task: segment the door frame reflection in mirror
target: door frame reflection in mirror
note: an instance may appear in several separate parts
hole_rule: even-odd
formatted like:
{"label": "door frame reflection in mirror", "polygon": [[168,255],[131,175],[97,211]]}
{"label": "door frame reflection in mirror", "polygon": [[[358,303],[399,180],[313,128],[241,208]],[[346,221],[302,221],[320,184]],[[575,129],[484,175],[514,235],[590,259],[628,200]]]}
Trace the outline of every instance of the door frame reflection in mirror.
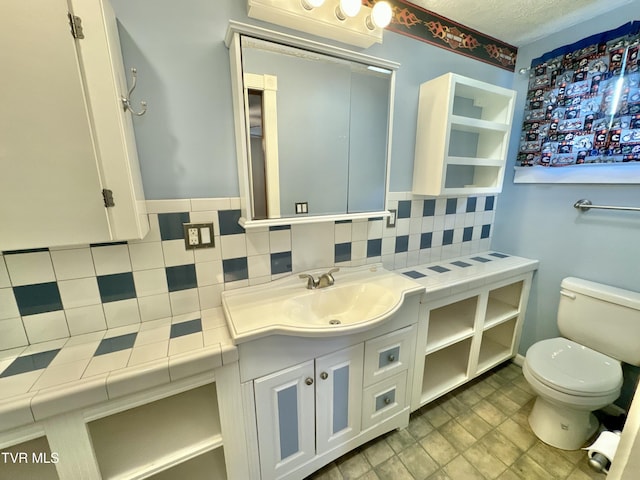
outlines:
{"label": "door frame reflection in mirror", "polygon": [[[395,72],[400,67],[398,63],[351,51],[346,49],[309,40],[251,25],[230,21],[225,41],[230,55],[233,105],[241,207],[240,225],[246,228],[318,222],[377,217],[386,217],[390,214],[386,209],[386,202],[389,189],[389,182],[395,84]],[[310,51],[315,53],[372,66],[375,69],[382,69],[389,72],[389,99],[387,125],[387,138],[385,155],[384,196],[382,209],[355,213],[344,213],[295,217],[269,218],[256,219],[254,212],[261,210],[254,205],[249,146],[249,115],[245,115],[245,105],[249,105],[246,96],[247,87],[243,83],[241,40],[242,35]],[[275,146],[271,140],[270,155],[277,154],[277,134]],[[279,202],[275,200],[266,202],[274,206],[274,211]],[[277,182],[276,173],[271,172],[271,179]],[[275,105],[272,105],[272,115],[276,112]],[[273,216],[270,212],[266,217]],[[269,176],[265,171],[265,178]]]}

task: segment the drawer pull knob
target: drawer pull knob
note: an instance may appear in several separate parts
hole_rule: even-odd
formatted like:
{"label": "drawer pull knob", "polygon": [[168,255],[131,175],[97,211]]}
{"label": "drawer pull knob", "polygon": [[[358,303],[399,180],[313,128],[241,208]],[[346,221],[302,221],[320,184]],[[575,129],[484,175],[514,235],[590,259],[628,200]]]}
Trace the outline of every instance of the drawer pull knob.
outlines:
{"label": "drawer pull knob", "polygon": [[389,397],[385,397],[384,402],[387,406],[388,405],[391,403],[391,399]]}
{"label": "drawer pull knob", "polygon": [[312,385],[314,381],[313,378],[309,377],[308,376],[305,380],[306,385]]}
{"label": "drawer pull knob", "polygon": [[389,362],[393,362],[397,359],[396,358],[394,354],[389,354],[388,357],[387,356]]}
{"label": "drawer pull knob", "polygon": [[328,378],[328,374],[326,372],[322,372],[320,375],[320,377],[322,380],[326,380]]}

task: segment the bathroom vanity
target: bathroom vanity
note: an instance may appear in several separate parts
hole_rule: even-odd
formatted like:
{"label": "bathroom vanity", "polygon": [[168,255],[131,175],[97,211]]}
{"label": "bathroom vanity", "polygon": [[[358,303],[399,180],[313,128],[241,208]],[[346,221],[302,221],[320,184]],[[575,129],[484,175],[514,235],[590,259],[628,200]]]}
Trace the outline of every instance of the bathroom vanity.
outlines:
{"label": "bathroom vanity", "polygon": [[[202,321],[202,331],[171,339],[162,356],[150,356],[150,341],[161,341],[181,318],[175,318],[154,326],[137,325],[138,340],[126,354],[130,361],[116,364],[117,352],[107,355],[100,373],[86,372],[79,380],[65,381],[60,372],[74,369],[93,354],[102,340],[118,338],[110,331],[68,339],[56,354],[57,361],[43,369],[0,378],[0,449],[17,461],[0,464],[0,471],[9,478],[75,479],[190,478],[300,479],[360,445],[388,431],[407,426],[410,412],[515,355],[536,261],[490,252],[389,272],[379,265],[345,268],[334,274],[335,284],[324,289],[307,290],[305,280],[292,276],[263,285],[224,292],[224,307],[195,313]],[[45,352],[51,345],[32,345],[28,353]],[[49,384],[33,383],[32,377],[51,377]],[[36,385],[20,390],[22,384]]]}

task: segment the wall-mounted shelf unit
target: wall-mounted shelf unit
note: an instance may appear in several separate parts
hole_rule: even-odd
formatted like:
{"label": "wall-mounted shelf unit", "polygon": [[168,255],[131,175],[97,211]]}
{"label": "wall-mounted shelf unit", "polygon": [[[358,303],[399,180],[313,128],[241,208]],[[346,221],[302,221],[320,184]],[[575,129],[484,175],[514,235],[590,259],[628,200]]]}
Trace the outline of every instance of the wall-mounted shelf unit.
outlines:
{"label": "wall-mounted shelf unit", "polygon": [[442,196],[497,193],[501,191],[515,99],[515,91],[471,79],[453,73],[449,73],[422,84],[420,88],[414,168],[413,193],[417,195]]}

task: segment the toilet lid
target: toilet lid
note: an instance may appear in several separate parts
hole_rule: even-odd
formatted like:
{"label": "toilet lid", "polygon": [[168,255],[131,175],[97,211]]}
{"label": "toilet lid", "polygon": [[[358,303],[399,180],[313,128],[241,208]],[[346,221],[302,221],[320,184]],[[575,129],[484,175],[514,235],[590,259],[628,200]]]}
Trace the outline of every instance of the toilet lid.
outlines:
{"label": "toilet lid", "polygon": [[592,395],[604,394],[620,388],[622,384],[622,370],[618,361],[596,351],[564,338],[559,337],[538,342],[529,348],[526,354],[526,359],[530,373],[543,383],[556,390],[571,394]]}

